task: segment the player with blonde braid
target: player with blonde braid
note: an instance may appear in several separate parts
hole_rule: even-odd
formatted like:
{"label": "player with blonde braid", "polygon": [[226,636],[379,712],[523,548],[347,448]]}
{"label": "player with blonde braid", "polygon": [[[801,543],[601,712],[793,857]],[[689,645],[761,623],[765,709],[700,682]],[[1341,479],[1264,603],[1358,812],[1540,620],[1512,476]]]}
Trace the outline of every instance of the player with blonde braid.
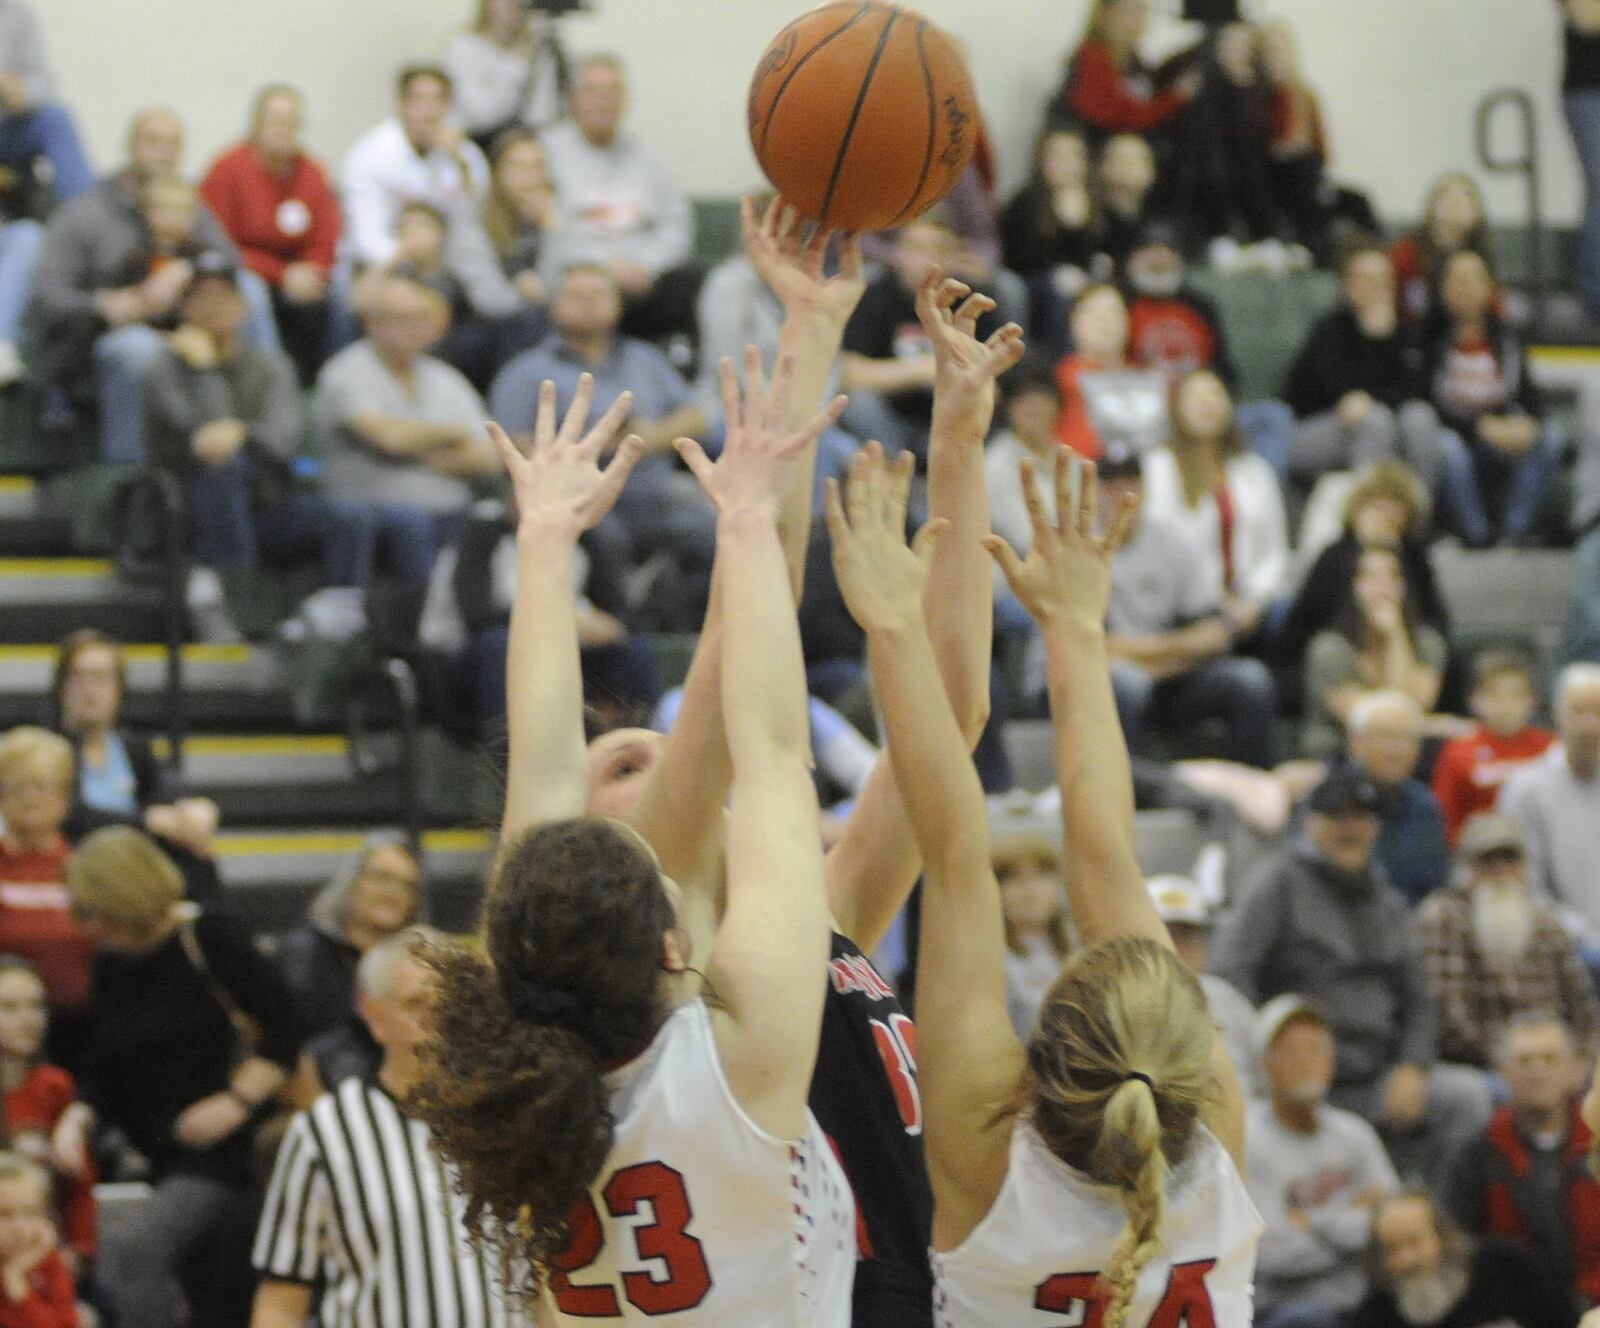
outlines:
{"label": "player with blonde braid", "polygon": [[1251,1287],[1260,1222],[1242,1182],[1243,1102],[1198,982],[1177,959],[1135,861],[1131,773],[1111,694],[1104,628],[1112,556],[1133,526],[1132,508],[1106,513],[1107,534],[1097,535],[1098,484],[1086,470],[1074,495],[1069,455],[1063,450],[1055,475],[1058,521],[1046,519],[1028,462],[1023,475],[1034,539],[1026,562],[994,538],[985,542],[1044,635],[1062,803],[1066,892],[1083,949],[1065,963],[1025,1047],[1011,1030],[1006,1007],[1004,919],[991,864],[982,791],[933,664],[915,571],[926,564],[903,544],[904,483],[869,449],[852,466],[848,504],[828,495],[836,574],[846,602],[867,634],[869,657],[900,784],[926,865],[917,986],[918,1044],[927,1151],[934,1198],[933,1257],[940,1328],[1148,1328],[1249,1328]]}

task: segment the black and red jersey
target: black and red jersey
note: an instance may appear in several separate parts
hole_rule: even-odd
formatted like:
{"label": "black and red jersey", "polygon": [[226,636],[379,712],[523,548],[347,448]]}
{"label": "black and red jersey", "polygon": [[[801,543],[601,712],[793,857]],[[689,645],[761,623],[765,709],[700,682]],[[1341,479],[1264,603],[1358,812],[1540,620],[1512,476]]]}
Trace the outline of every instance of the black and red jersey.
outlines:
{"label": "black and red jersey", "polygon": [[834,933],[817,1061],[809,1098],[810,1108],[841,1160],[856,1197],[858,1254],[854,1296],[854,1323],[860,1328],[931,1328],[932,1284],[928,1253],[931,1239],[932,1197],[924,1153],[922,1105],[916,1077],[915,1030],[892,989],[852,940]]}

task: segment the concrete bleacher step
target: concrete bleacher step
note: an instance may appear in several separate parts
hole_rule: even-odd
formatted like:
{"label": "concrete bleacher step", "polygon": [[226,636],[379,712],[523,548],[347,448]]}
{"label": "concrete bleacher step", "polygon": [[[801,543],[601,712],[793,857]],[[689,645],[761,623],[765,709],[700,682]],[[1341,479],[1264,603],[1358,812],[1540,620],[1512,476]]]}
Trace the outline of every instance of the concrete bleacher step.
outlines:
{"label": "concrete bleacher step", "polygon": [[[230,828],[217,835],[217,859],[228,911],[249,925],[257,935],[272,936],[286,931],[302,919],[308,902],[375,827],[370,825],[356,830],[324,827],[287,830]],[[455,828],[426,831],[422,843],[428,918],[437,925],[456,931],[471,927],[494,840],[487,830]]]}
{"label": "concrete bleacher step", "polygon": [[[286,674],[278,655],[269,648],[246,646],[212,646],[193,644],[183,647],[183,674],[188,722],[192,728],[265,729],[294,726],[295,717]],[[39,722],[48,714],[56,651],[54,644],[0,644],[0,726]],[[128,645],[128,685],[123,712],[125,723],[136,729],[160,731],[165,725],[165,650],[156,644]],[[0,603],[0,620],[10,609]]]}
{"label": "concrete bleacher step", "polygon": [[18,643],[56,640],[71,630],[90,626],[125,640],[147,640],[161,635],[163,622],[161,597],[157,588],[126,583],[117,577],[109,560],[60,557],[44,558],[0,557],[0,642]]}
{"label": "concrete bleacher step", "polygon": [[[369,823],[399,814],[403,799],[402,777],[394,767],[397,743],[380,738],[370,741],[365,755],[377,759],[377,770],[359,769],[347,738],[336,735],[273,734],[256,736],[210,735],[188,738],[184,744],[182,772],[187,791],[212,798],[221,810],[223,824],[289,825],[311,821],[324,824]],[[170,745],[164,739],[155,744],[157,755],[165,760]]]}

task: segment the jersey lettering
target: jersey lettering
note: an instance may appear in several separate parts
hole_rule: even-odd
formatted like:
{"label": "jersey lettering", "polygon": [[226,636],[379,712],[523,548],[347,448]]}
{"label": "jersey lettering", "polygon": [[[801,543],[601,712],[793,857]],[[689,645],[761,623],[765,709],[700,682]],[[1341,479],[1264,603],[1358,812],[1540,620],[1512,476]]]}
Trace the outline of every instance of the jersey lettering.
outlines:
{"label": "jersey lettering", "polygon": [[836,991],[842,995],[858,991],[873,1001],[894,999],[895,992],[876,971],[868,959],[859,955],[845,955],[830,960],[830,979]]}
{"label": "jersey lettering", "polygon": [[922,1107],[916,1078],[915,1029],[911,1020],[902,1013],[891,1013],[888,1023],[874,1019],[869,1021],[873,1036],[884,1065],[907,1134],[920,1135],[923,1127]]}
{"label": "jersey lettering", "polygon": [[[1034,1304],[1037,1309],[1071,1316],[1050,1328],[1101,1328],[1106,1308],[1112,1298],[1110,1289],[1099,1272],[1056,1274],[1037,1285]],[[1216,1265],[1215,1259],[1173,1265],[1162,1298],[1148,1322],[1147,1328],[1216,1328],[1213,1306],[1204,1280]]]}
{"label": "jersey lettering", "polygon": [[[633,1217],[647,1204],[650,1222],[632,1227],[637,1258],[664,1267],[666,1276],[659,1278],[647,1271],[631,1271],[621,1274],[622,1290],[629,1304],[651,1316],[686,1311],[699,1305],[711,1289],[712,1279],[701,1242],[687,1231],[694,1217],[681,1173],[658,1161],[625,1167],[613,1174],[601,1194],[608,1212],[615,1218]],[[550,1291],[562,1313],[572,1317],[621,1318],[622,1312],[615,1288],[605,1284],[575,1285],[570,1276],[593,1263],[604,1248],[605,1232],[591,1197],[585,1195],[576,1206],[570,1221],[572,1235],[567,1249],[555,1262],[560,1271],[550,1279]]]}

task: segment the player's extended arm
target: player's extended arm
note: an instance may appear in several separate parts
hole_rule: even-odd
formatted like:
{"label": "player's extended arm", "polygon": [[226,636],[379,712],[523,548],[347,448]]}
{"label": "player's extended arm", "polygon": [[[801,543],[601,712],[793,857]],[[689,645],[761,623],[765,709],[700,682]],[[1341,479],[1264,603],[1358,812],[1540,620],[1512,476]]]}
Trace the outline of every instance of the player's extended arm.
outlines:
{"label": "player's extended arm", "polygon": [[819,1037],[829,930],[817,829],[817,802],[809,771],[809,720],[798,624],[777,524],[784,488],[806,443],[836,418],[842,400],[795,433],[781,428],[793,364],[780,360],[769,397],[758,357],[752,348],[747,357],[742,401],[729,363],[722,368],[728,439],[721,461],[713,465],[690,440],[680,440],[680,451],[718,510],[718,554],[723,560],[722,707],[734,776],[728,833],[728,903],[707,969],[721,1002],[717,1041],[730,1086],[744,1109],[765,1129],[788,1139],[803,1133],[805,1104]]}
{"label": "player's extended arm", "polygon": [[869,659],[889,730],[888,746],[927,871],[921,930],[917,1011],[919,1073],[931,1170],[940,1207],[981,1214],[990,1206],[1006,1171],[1006,1130],[991,1129],[1019,1084],[1024,1067],[1022,1048],[1006,1016],[1005,942],[999,890],[991,868],[983,793],[936,664],[921,601],[936,542],[949,538],[948,526],[932,524],[918,536],[915,554],[904,546],[908,464],[889,470],[875,445],[856,459],[851,468],[847,505],[841,504],[836,486],[828,488],[828,516],[838,581],[850,610],[867,635]]}
{"label": "player's extended arm", "polygon": [[508,768],[501,836],[502,850],[524,832],[546,821],[582,815],[585,801],[585,748],[573,568],[578,537],[609,512],[641,452],[638,438],[629,436],[603,471],[598,464],[631,407],[631,394],[623,393],[589,431],[583,432],[593,395],[593,379],[585,373],[565,419],[556,428],[554,384],[542,384],[531,456],[523,456],[503,430],[491,422],[487,427],[510,476],[517,512],[517,584],[511,617],[507,660]]}
{"label": "player's extended arm", "polygon": [[[980,343],[975,336],[976,320],[994,307],[993,301],[933,271],[918,290],[918,315],[934,346],[938,365],[929,453],[930,520],[947,522],[948,533],[936,546],[925,599],[927,626],[943,685],[970,753],[988,720],[993,598],[992,569],[980,542],[991,533],[983,449],[993,412],[996,378],[1014,365],[1024,352],[1020,328],[1011,323]],[[890,759],[880,760],[826,863],[830,899],[838,926],[866,951],[875,947],[905,903],[920,870],[920,855]]]}
{"label": "player's extended arm", "polygon": [[[704,626],[686,679],[680,714],[629,821],[654,846],[665,870],[688,891],[712,888],[719,877],[714,861],[722,842],[719,823],[732,777],[721,713],[722,599],[723,560],[718,558]],[[794,364],[784,427],[796,430],[810,417],[827,386],[846,325],[864,289],[859,248],[852,236],[839,237],[839,273],[829,278],[823,272],[832,233],[819,231],[805,238],[791,209],[778,198],[759,219],[749,198],[742,205],[742,232],[746,255],[782,302],[785,312],[778,355]],[[812,437],[797,461],[781,506],[779,521],[794,597],[798,601],[810,527],[816,443]]]}
{"label": "player's extended arm", "polygon": [[[1022,461],[1021,479],[1034,536],[1027,560],[1020,560],[1006,542],[994,536],[987,541],[1011,587],[1042,629],[1047,653],[1048,684],[1063,821],[1063,872],[1074,923],[1085,948],[1116,936],[1142,936],[1169,947],[1172,941],[1150,898],[1136,855],[1131,769],[1111,687],[1104,623],[1110,591],[1112,557],[1132,529],[1137,504],[1125,503],[1104,535],[1097,535],[1098,484],[1093,470],[1064,449],[1057,457],[1054,476],[1058,518],[1053,523],[1042,508],[1031,461]],[[1219,1038],[1212,1057],[1218,1093],[1207,1121],[1243,1169],[1243,1100],[1237,1077]],[[1078,502],[1072,500],[1071,468],[1079,468]]]}

